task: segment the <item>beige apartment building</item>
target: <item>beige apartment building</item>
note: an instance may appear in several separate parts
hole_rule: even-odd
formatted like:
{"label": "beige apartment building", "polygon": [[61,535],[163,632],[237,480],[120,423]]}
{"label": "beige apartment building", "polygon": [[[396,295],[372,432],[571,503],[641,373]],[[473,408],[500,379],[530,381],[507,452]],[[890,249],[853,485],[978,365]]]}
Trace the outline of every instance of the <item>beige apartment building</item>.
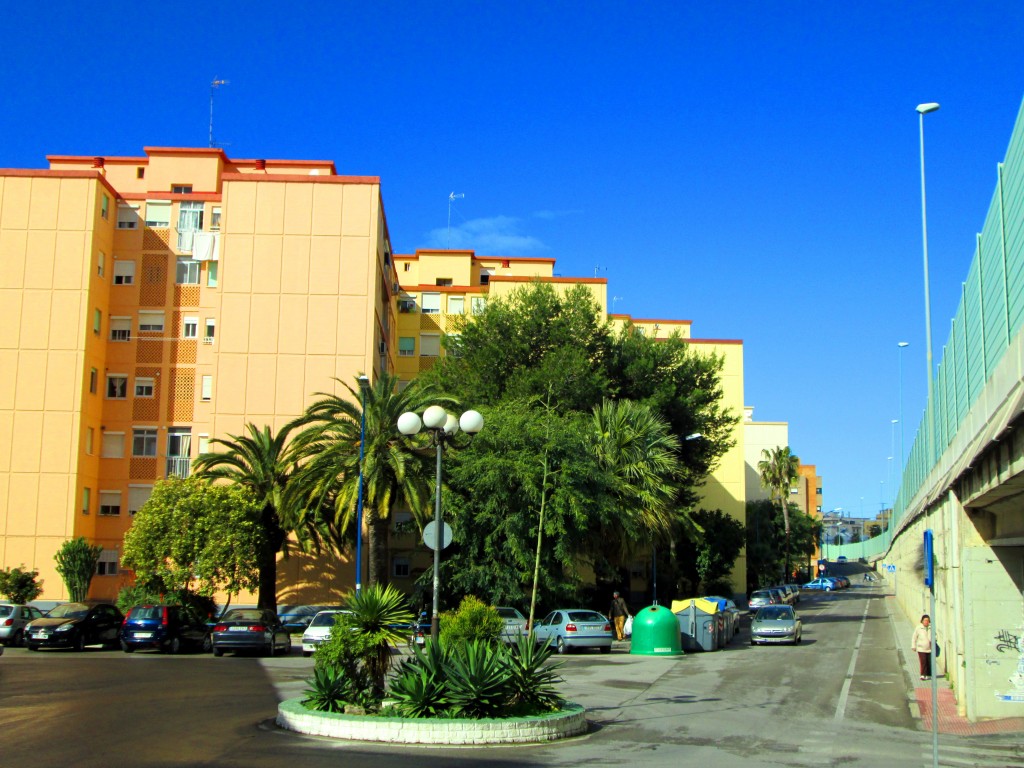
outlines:
{"label": "beige apartment building", "polygon": [[[48,170],[0,169],[0,407],[0,565],[37,567],[44,584],[44,600],[66,597],[52,557],[64,540],[82,535],[104,547],[92,595],[112,599],[124,582],[118,562],[124,533],[159,478],[188,475],[190,463],[213,438],[241,434],[246,422],[278,428],[302,412],[313,393],[338,390],[334,377],[351,382],[360,371],[375,374],[392,366],[395,274],[378,178],[341,176],[330,161],[230,160],[221,149],[146,148],[140,157],[50,157]],[[301,561],[285,562],[281,579],[297,584]],[[351,572],[332,575],[351,583]]]}

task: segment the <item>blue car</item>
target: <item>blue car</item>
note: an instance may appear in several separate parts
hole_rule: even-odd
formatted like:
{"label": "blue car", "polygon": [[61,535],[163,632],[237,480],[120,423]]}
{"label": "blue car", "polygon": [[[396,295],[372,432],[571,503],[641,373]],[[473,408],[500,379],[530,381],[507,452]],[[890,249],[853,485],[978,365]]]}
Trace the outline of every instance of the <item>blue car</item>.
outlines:
{"label": "blue car", "polygon": [[600,613],[585,609],[560,609],[551,612],[533,628],[535,640],[538,644],[553,645],[561,655],[575,648],[597,648],[603,653],[609,653],[612,647],[613,635],[610,621]]}
{"label": "blue car", "polygon": [[801,589],[804,590],[825,591],[829,592],[837,588],[836,584],[831,578],[821,577],[802,585]]}

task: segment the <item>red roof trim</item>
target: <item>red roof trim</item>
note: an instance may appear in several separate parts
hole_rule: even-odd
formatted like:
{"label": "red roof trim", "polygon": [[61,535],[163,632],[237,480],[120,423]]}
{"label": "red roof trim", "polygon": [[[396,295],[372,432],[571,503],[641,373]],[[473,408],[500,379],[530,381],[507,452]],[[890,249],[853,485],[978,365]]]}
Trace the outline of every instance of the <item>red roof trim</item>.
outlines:
{"label": "red roof trim", "polygon": [[527,276],[491,275],[490,282],[531,282],[535,280],[561,284],[607,284],[607,278],[571,278],[561,277]]}
{"label": "red roof trim", "polygon": [[365,184],[369,185],[380,184],[380,176],[338,176],[289,174],[265,174],[239,173],[223,173],[221,179],[225,181],[270,182],[299,182],[339,184]]}

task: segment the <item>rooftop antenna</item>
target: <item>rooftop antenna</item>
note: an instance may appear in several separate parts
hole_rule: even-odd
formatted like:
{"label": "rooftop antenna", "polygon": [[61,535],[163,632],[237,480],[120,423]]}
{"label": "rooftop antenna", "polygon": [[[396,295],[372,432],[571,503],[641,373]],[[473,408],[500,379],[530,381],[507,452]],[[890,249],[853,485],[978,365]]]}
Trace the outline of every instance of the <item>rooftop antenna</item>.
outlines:
{"label": "rooftop antenna", "polygon": [[594,278],[597,278],[598,276],[599,271],[607,271],[607,267],[603,267],[598,265],[596,265],[594,269]]}
{"label": "rooftop antenna", "polygon": [[621,300],[623,298],[620,296],[613,296],[612,299],[612,310],[614,314],[615,309],[615,305],[617,301]]}
{"label": "rooftop antenna", "polygon": [[465,197],[464,193],[460,193],[456,194],[453,190],[448,197],[448,222],[447,237],[448,239],[447,244],[447,248],[450,249],[450,238],[451,228],[450,224],[451,216],[451,210],[452,202],[457,199],[462,199]]}
{"label": "rooftop antenna", "polygon": [[215,77],[211,83],[210,92],[210,112],[209,135],[209,147],[211,148],[215,147],[213,128],[214,102],[214,94],[216,89],[221,85],[225,85],[229,84],[229,81],[225,79],[219,79]]}

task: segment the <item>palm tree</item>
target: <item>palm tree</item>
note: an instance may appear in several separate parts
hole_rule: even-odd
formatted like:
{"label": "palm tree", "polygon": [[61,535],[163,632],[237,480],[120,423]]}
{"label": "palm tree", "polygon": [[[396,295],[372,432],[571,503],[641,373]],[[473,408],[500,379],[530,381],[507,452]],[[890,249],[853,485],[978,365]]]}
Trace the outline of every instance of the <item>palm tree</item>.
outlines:
{"label": "palm tree", "polygon": [[762,460],[757,464],[762,487],[769,491],[773,499],[778,499],[782,510],[786,540],[785,569],[787,579],[790,572],[790,523],[788,511],[789,503],[788,499],[792,482],[798,477],[799,459],[787,446],[762,450]]}
{"label": "palm tree", "polygon": [[672,531],[675,522],[674,509],[680,465],[678,455],[680,441],[669,429],[667,423],[646,405],[628,400],[616,401],[607,399],[593,410],[594,445],[599,465],[611,474],[620,513],[617,524],[621,526],[619,534],[612,539],[624,546],[623,556],[631,544],[666,538]]}
{"label": "palm tree", "polygon": [[[450,399],[437,396],[433,387],[413,381],[399,392],[397,376],[385,373],[365,394],[365,443],[363,473],[363,505],[368,551],[368,585],[383,583],[387,580],[386,548],[390,510],[397,505],[408,506],[421,528],[425,523],[424,514],[431,487],[425,465],[430,455],[413,447],[397,430],[398,417],[407,410],[420,412],[431,404],[454,406]],[[304,461],[295,489],[314,509],[330,508],[330,521],[339,536],[352,526],[356,517],[359,486],[359,456],[362,409],[360,392],[339,380],[351,397],[343,397],[327,393],[317,393],[318,400],[308,407],[303,418],[306,426],[297,438]]]}
{"label": "palm tree", "polygon": [[283,427],[274,435],[268,425],[261,429],[251,423],[245,424],[246,436],[229,435],[229,440],[212,439],[210,443],[223,446],[226,451],[204,453],[193,462],[193,471],[196,476],[212,481],[225,480],[250,490],[260,506],[260,522],[265,538],[258,564],[259,578],[258,607],[276,610],[277,552],[286,553],[289,534],[294,532],[303,547],[316,537],[308,523],[308,516],[301,506],[290,503],[286,490],[297,469],[295,445],[288,442],[289,434],[298,424],[293,421]]}

